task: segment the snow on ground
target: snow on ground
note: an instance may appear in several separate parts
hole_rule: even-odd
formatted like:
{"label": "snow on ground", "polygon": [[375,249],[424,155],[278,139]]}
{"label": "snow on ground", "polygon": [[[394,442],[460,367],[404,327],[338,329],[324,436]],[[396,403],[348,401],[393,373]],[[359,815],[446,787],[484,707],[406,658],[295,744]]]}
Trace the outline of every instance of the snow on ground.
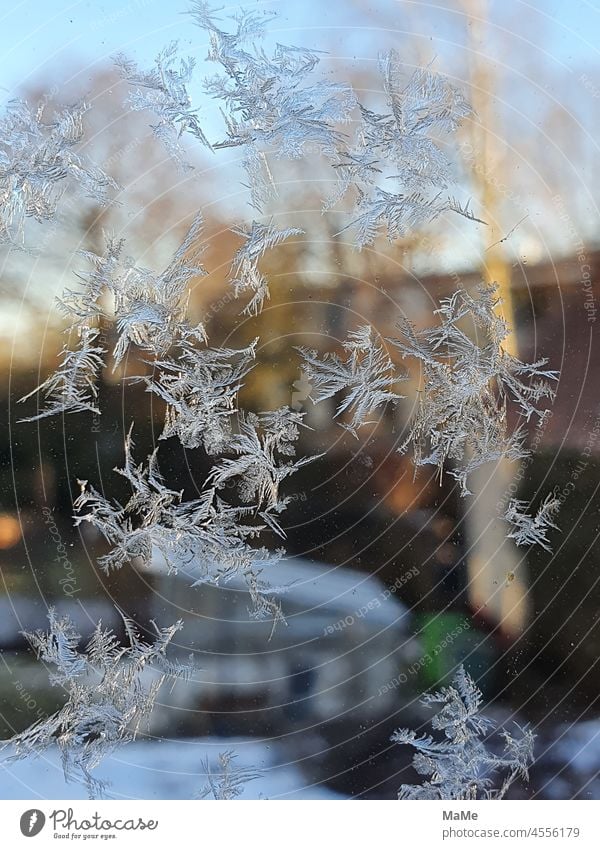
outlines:
{"label": "snow on ground", "polygon": [[600,768],[600,722],[596,720],[587,720],[558,730],[553,748],[555,749],[557,758],[572,767],[576,772],[597,775]]}
{"label": "snow on ground", "polygon": [[[206,783],[204,764],[208,761],[212,772],[216,772],[218,753],[233,750],[237,756],[234,763],[240,767],[249,767],[262,770],[261,777],[247,783],[240,799],[340,799],[345,798],[321,785],[308,785],[297,765],[281,762],[281,755],[276,744],[244,738],[195,738],[197,739],[138,741],[124,746],[111,757],[106,759],[93,773],[95,778],[111,781],[106,797],[118,799],[194,799]],[[0,799],[87,799],[85,787],[75,782],[65,782],[58,752],[52,751],[41,757],[7,763],[4,757],[0,763]]]}

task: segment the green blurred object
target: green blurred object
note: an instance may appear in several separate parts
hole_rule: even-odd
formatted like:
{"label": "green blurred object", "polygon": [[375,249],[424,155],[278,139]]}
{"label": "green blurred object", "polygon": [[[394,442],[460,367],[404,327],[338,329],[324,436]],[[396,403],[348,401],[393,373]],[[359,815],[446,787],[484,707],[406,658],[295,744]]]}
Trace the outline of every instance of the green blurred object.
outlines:
{"label": "green blurred object", "polygon": [[450,684],[457,667],[462,663],[473,678],[486,698],[493,684],[491,668],[498,657],[498,651],[491,636],[474,627],[468,614],[456,612],[419,613],[415,617],[417,628],[417,636],[423,649],[422,657],[412,667],[418,679],[418,689],[422,692],[444,685]]}

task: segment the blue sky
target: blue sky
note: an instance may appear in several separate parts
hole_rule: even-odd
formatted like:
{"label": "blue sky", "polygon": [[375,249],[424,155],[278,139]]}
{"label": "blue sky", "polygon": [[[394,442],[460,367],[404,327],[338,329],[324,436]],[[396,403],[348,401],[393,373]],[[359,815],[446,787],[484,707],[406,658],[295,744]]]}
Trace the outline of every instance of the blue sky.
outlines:
{"label": "blue sky", "polygon": [[[150,61],[165,42],[180,38],[182,46],[201,47],[204,35],[181,12],[187,8],[186,2],[161,2],[157,0],[106,0],[102,2],[55,0],[23,0],[3,3],[0,15],[0,54],[2,58],[2,85],[5,93],[13,95],[21,85],[48,75],[55,76],[58,70],[105,61],[118,50],[128,52],[140,61]],[[435,53],[450,51],[457,34],[464,28],[463,1],[428,3],[406,0],[377,0],[371,3],[336,0],[332,2],[284,0],[280,2],[243,4],[277,10],[280,19],[270,27],[276,38],[278,30],[286,32],[285,40],[330,49],[336,54],[354,58],[371,57],[384,38],[381,28],[386,29],[390,44],[394,41],[393,30],[409,31],[431,42]],[[521,43],[523,51],[544,52],[558,64],[570,67],[584,63],[597,64],[600,29],[600,7],[587,0],[539,0],[531,4],[517,0],[488,3],[488,18],[496,35]]]}
{"label": "blue sky", "polygon": [[[553,220],[552,209],[541,194],[547,174],[538,175],[539,150],[550,163],[549,149],[556,141],[541,124],[547,108],[563,103],[575,116],[573,125],[588,147],[572,145],[562,162],[559,153],[551,150],[579,207],[571,212],[585,234],[598,237],[595,187],[600,186],[596,166],[600,133],[600,6],[586,0],[431,0],[328,0],[253,0],[227,5],[223,15],[240,7],[270,9],[279,15],[269,26],[269,40],[329,51],[338,62],[360,70],[361,63],[374,63],[378,52],[396,45],[407,64],[427,62],[435,56],[437,69],[463,81],[468,56],[468,25],[463,9],[487,6],[488,38],[480,48],[491,66],[498,66],[504,89],[501,102],[512,125],[512,140],[539,131],[536,147],[523,154],[517,172],[506,175],[506,180],[525,201],[529,217],[513,240],[515,251],[534,261],[547,242],[564,252],[572,249],[562,236],[563,225]],[[5,0],[0,6],[0,83],[5,101],[36,83],[50,91],[76,77],[83,91],[101,65],[105,66],[116,52],[124,52],[144,67],[150,67],[157,53],[172,40],[179,40],[182,54],[205,58],[208,39],[185,13],[189,0],[77,0]],[[222,134],[222,124],[215,126],[216,106],[196,97],[199,92],[193,88],[194,105],[201,105],[203,125],[213,140]],[[459,266],[473,261],[461,243],[448,249],[452,262]],[[523,217],[521,207],[509,210],[505,231]],[[588,81],[581,83],[582,70]]]}

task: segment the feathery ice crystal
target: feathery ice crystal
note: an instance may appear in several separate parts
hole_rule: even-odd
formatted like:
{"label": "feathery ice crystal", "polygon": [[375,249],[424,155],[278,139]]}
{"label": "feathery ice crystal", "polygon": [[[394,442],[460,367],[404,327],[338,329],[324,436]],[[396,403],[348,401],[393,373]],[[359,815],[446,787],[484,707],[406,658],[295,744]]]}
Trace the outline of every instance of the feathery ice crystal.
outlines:
{"label": "feathery ice crystal", "polygon": [[244,790],[246,784],[261,777],[262,773],[258,770],[251,768],[238,766],[233,762],[237,756],[233,751],[228,751],[218,754],[218,772],[212,772],[207,759],[204,765],[206,772],[207,782],[198,795],[200,799],[211,797],[216,800],[232,800],[238,798]]}
{"label": "feathery ice crystal", "polygon": [[347,411],[351,414],[350,422],[342,426],[356,437],[359,426],[369,423],[369,416],[388,402],[396,402],[403,397],[390,390],[401,378],[396,376],[393,364],[382,345],[375,343],[373,329],[367,324],[350,333],[343,346],[348,355],[344,361],[335,353],[327,353],[320,358],[316,350],[302,348],[298,349],[304,360],[304,371],[307,379],[311,384],[311,399],[318,403],[342,391],[347,393],[340,402],[335,417]]}
{"label": "feathery ice crystal", "polygon": [[[504,740],[504,751],[499,755],[489,750],[482,738],[493,726],[493,721],[480,715],[482,694],[462,665],[454,677],[452,685],[423,697],[422,702],[427,707],[441,705],[439,712],[433,717],[431,724],[434,730],[443,732],[445,739],[435,741],[429,734],[418,738],[414,731],[402,729],[392,735],[393,742],[412,746],[416,751],[412,764],[419,774],[429,778],[419,785],[401,785],[399,799],[430,799],[447,800],[502,799],[517,777],[527,780],[529,767],[533,759],[533,733],[520,729],[518,738],[505,730],[500,733]],[[498,773],[504,776],[500,787],[494,788],[493,783]]]}
{"label": "feathery ice crystal", "polygon": [[100,621],[83,652],[79,648],[81,637],[68,617],[59,618],[51,607],[48,614],[50,628],[48,632],[37,631],[25,634],[40,660],[56,668],[50,674],[51,685],[61,687],[66,695],[65,704],[53,714],[39,721],[1,744],[14,750],[8,760],[40,755],[55,744],[59,747],[66,781],[79,777],[84,783],[91,798],[103,795],[106,784],[94,778],[91,771],[120,745],[135,738],[142,724],[148,720],[161,686],[168,679],[188,679],[192,671],[191,666],[170,661],[165,654],[180,626],[179,622],[168,628],[157,628],[154,642],[146,643],[140,636],[133,622],[123,616],[128,645],[122,646],[113,632],[102,628]]}
{"label": "feathery ice crystal", "polygon": [[559,529],[553,520],[560,510],[560,501],[552,492],[544,500],[534,515],[526,512],[528,506],[526,502],[516,499],[511,499],[504,517],[511,527],[508,537],[515,539],[516,545],[533,545],[538,544],[548,552],[552,550],[547,538],[547,533],[552,529]]}
{"label": "feathery ice crystal", "polygon": [[150,110],[159,117],[159,123],[152,125],[152,130],[181,169],[188,170],[191,166],[187,163],[180,139],[184,132],[188,132],[210,150],[211,146],[201,127],[197,110],[192,108],[191,101],[187,88],[192,78],[195,62],[194,58],[180,59],[177,68],[177,42],[173,42],[157,56],[154,68],[146,71],[139,70],[136,63],[119,53],[115,58],[115,62],[123,78],[132,86],[136,86],[129,95],[128,102],[132,110],[137,111]]}
{"label": "feathery ice crystal", "polygon": [[109,191],[119,189],[118,184],[101,169],[75,150],[84,137],[83,117],[90,107],[85,101],[72,106],[64,106],[49,121],[43,118],[49,105],[43,98],[35,109],[23,100],[10,100],[0,121],[0,243],[9,243],[14,246],[22,246],[25,238],[25,222],[28,217],[41,222],[53,219],[65,190],[70,186],[102,205],[109,201]]}
{"label": "feathery ice crystal", "polygon": [[[442,302],[436,313],[442,318],[437,326],[419,331],[405,318],[398,324],[405,341],[390,340],[403,355],[418,360],[422,371],[422,388],[419,393],[418,408],[402,451],[412,444],[415,465],[437,465],[441,476],[446,464],[452,464],[447,471],[459,481],[463,495],[468,495],[468,475],[481,465],[504,457],[515,459],[527,456],[522,428],[509,429],[507,421],[507,401],[512,401],[527,421],[533,416],[541,418],[545,415],[541,402],[555,398],[551,382],[556,381],[558,373],[545,369],[548,360],[541,359],[534,363],[524,363],[506,352],[502,345],[508,334],[507,323],[495,312],[500,303],[495,285],[480,285],[476,298],[461,288]],[[471,335],[461,325],[466,319],[470,325]]]}
{"label": "feathery ice crystal", "polygon": [[[201,450],[214,462],[197,497],[189,500],[166,484],[158,468],[158,448],[141,464],[134,463],[131,430],[125,441],[125,465],[116,471],[130,484],[131,496],[123,507],[82,481],[75,522],[95,525],[111,547],[98,563],[107,572],[133,562],[148,563],[158,549],[171,570],[191,570],[194,586],[244,576],[257,616],[282,617],[261,576],[262,567],[282,557],[256,541],[265,532],[285,536],[281,516],[290,502],[281,485],[313,457],[294,458],[304,415],[287,407],[255,414],[238,409],[237,394],[253,364],[256,342],[241,350],[209,347],[204,325],[189,325],[187,308],[191,282],[204,275],[200,213],[164,271],[143,268],[124,255],[124,240],[107,235],[104,253],[81,252],[91,268],[79,275],[80,289],[66,291],[59,303],[76,345],[62,349],[60,368],[39,387],[47,406],[27,421],[76,411],[99,413],[97,384],[106,354],[99,340],[101,324],[113,323],[117,334],[113,363],[138,356],[151,372],[136,379],[166,404],[162,439],[176,438],[186,450]],[[204,91],[222,102],[227,136],[216,144],[208,141],[190,97],[195,60],[178,60],[176,43],[163,50],[150,70],[141,70],[125,56],[116,57],[120,72],[132,87],[129,108],[154,112],[159,121],[152,129],[181,167],[187,167],[181,137],[186,132],[212,151],[240,148],[253,206],[260,214],[277,193],[273,161],[320,154],[333,170],[337,189],[323,201],[325,210],[344,200],[358,248],[371,244],[383,229],[392,240],[448,211],[478,221],[468,207],[448,193],[453,171],[433,136],[453,132],[473,114],[460,91],[429,69],[417,71],[407,80],[394,50],[379,60],[387,111],[377,112],[360,103],[350,85],[314,78],[322,58],[317,51],[279,45],[270,53],[259,45],[271,15],[242,11],[226,29],[204,2],[195,2],[191,14],[210,39],[209,59],[222,70],[205,82]],[[416,465],[448,466],[466,495],[468,474],[484,461],[525,455],[521,430],[508,431],[506,408],[513,401],[525,419],[544,415],[541,402],[552,399],[556,373],[545,369],[546,360],[524,364],[502,349],[508,330],[498,314],[495,287],[481,287],[476,298],[461,289],[440,304],[438,327],[420,331],[401,321],[402,340],[390,340],[404,355],[421,363],[423,385],[405,449],[411,444]],[[185,676],[186,670],[166,660],[165,652],[180,624],[158,631],[154,644],[143,643],[129,619],[124,622],[130,645],[123,647],[100,624],[84,653],[72,623],[50,612],[50,633],[28,635],[41,659],[57,666],[52,680],[64,688],[69,698],[61,710],[10,740],[18,757],[39,753],[55,743],[61,748],[66,775],[78,772],[94,796],[103,789],[90,772],[114,747],[131,738],[151,710],[160,684],[169,676]],[[86,104],[65,108],[51,123],[25,103],[13,101],[0,124],[0,242],[23,243],[26,219],[52,220],[64,190],[70,186],[103,204],[117,184],[74,150],[82,139]],[[517,740],[505,732],[505,755],[490,755],[481,739],[490,722],[478,716],[481,695],[463,669],[453,685],[426,699],[444,706],[432,724],[448,738],[440,743],[400,730],[394,739],[417,747],[416,768],[431,779],[418,788],[402,787],[402,798],[501,798],[516,775],[526,775],[533,742],[529,732]],[[367,324],[350,333],[343,346],[347,357],[301,349],[315,402],[345,392],[336,414],[353,435],[384,405],[401,397],[393,389],[400,379],[386,350]],[[304,231],[258,221],[231,224],[243,243],[232,258],[230,282],[237,294],[250,293],[244,313],[256,316],[269,296],[268,281],[258,266],[265,253]],[[522,502],[512,501],[507,512],[517,544],[546,543],[555,510],[555,503],[546,500],[534,518],[526,514]],[[209,776],[208,792],[217,798],[234,798],[251,775],[234,769],[228,752],[221,758],[221,777]],[[148,666],[158,667],[158,678],[146,689],[143,674]],[[508,772],[500,790],[491,790],[492,776],[503,769]],[[236,502],[224,498],[232,483]]]}

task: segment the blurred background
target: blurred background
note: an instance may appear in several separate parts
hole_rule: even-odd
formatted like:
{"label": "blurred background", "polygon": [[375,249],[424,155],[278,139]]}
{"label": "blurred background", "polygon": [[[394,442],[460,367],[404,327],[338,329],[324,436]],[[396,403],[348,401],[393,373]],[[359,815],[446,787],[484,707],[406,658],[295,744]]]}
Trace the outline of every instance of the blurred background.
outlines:
{"label": "blurred background", "polygon": [[[319,162],[278,163],[279,198],[267,211],[279,226],[301,226],[306,235],[289,240],[264,261],[272,297],[259,317],[245,317],[227,282],[231,258],[241,242],[229,227],[253,219],[241,166],[232,153],[210,154],[188,144],[192,172],[179,173],[151,132],[149,115],[126,110],[126,90],[110,58],[120,50],[147,68],[169,40],[199,60],[195,101],[210,139],[224,134],[218,107],[201,92],[207,37],[174,7],[147,0],[70,3],[34,0],[6,5],[1,14],[2,98],[44,102],[49,111],[85,97],[90,103],[83,150],[123,187],[117,203],[105,208],[66,194],[56,223],[29,226],[36,255],[1,250],[0,604],[0,736],[10,736],[62,703],[19,631],[45,627],[50,604],[71,615],[85,636],[99,619],[120,629],[115,602],[144,627],[184,618],[179,651],[193,654],[199,668],[192,683],[163,694],[147,736],[119,761],[130,778],[120,782],[116,763],[109,768],[117,796],[187,797],[201,784],[203,759],[231,747],[270,778],[255,781],[247,793],[275,797],[344,796],[393,799],[401,782],[415,781],[410,752],[388,741],[400,725],[426,731],[427,715],[417,697],[445,681],[462,661],[484,692],[488,713],[501,723],[529,723],[538,736],[531,782],[512,791],[525,798],[600,798],[599,535],[600,438],[599,349],[595,339],[600,258],[598,139],[600,120],[600,12],[589,2],[458,0],[436,3],[385,0],[254,4],[278,12],[266,39],[325,51],[322,64],[330,77],[350,81],[365,104],[381,100],[377,53],[395,47],[408,71],[430,64],[460,87],[477,111],[453,139],[439,142],[455,164],[457,188],[486,226],[450,216],[390,245],[383,237],[359,253],[352,243],[345,209],[321,214],[320,194],[329,176]],[[99,418],[85,415],[18,423],[35,408],[16,403],[52,371],[65,338],[55,299],[84,266],[78,250],[102,250],[104,231],[127,239],[127,253],[145,267],[163,268],[200,208],[204,213],[207,275],[193,284],[189,311],[206,324],[211,344],[241,347],[259,336],[258,361],[242,391],[240,406],[259,412],[288,404],[307,414],[300,452],[327,454],[294,477],[285,521],[287,557],[270,580],[291,585],[281,602],[288,622],[269,639],[270,625],[250,620],[243,585],[190,590],[185,577],[171,576],[157,558],[151,570],[126,569],[107,578],[94,564],[104,544],[89,528],[73,529],[72,506],[80,477],[117,499],[125,494],[114,467],[122,464],[124,436],[133,420],[139,457],[152,449],[162,430],[164,410],[128,378],[141,372],[133,361],[102,375]],[[439,481],[398,453],[418,393],[419,374],[410,372],[402,390],[408,397],[355,439],[334,422],[335,402],[313,405],[295,345],[338,352],[348,331],[369,322],[383,338],[394,336],[399,315],[429,326],[440,298],[483,280],[497,280],[512,333],[510,349],[526,362],[545,356],[561,374],[551,416],[528,436],[532,459],[481,471],[471,497],[461,499],[450,478]],[[514,494],[535,506],[554,488],[563,502],[552,552],[513,548],[495,507]],[[52,761],[1,768],[0,796],[69,795],[80,791],[62,788],[59,765]],[[161,468],[171,486],[193,497],[210,467],[201,450],[185,451],[169,440],[161,444]]]}

